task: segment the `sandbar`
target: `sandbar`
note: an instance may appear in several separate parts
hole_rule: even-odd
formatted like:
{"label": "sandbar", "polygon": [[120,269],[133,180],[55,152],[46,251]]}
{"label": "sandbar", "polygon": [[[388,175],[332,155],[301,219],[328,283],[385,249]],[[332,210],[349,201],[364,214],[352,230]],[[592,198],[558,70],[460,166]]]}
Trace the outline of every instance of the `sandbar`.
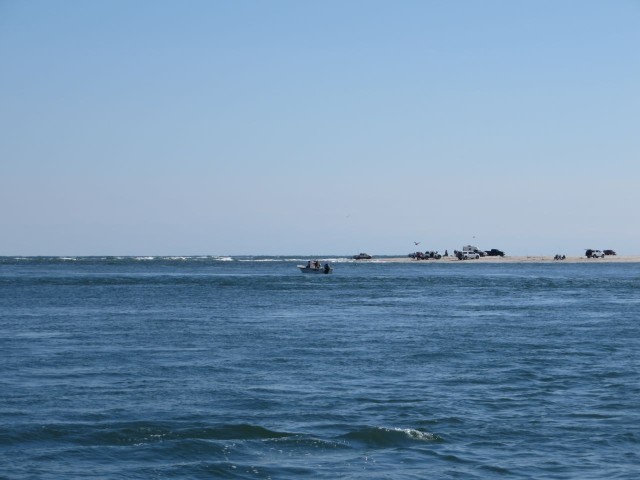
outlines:
{"label": "sandbar", "polygon": [[554,256],[487,256],[471,260],[458,260],[455,256],[451,255],[440,259],[416,260],[407,256],[405,257],[388,257],[374,258],[370,260],[358,260],[358,262],[371,262],[382,263],[386,262],[393,263],[415,263],[420,264],[456,262],[461,263],[553,263],[640,263],[640,255],[610,255],[603,258],[588,258],[585,256],[568,256],[563,260],[554,260]]}

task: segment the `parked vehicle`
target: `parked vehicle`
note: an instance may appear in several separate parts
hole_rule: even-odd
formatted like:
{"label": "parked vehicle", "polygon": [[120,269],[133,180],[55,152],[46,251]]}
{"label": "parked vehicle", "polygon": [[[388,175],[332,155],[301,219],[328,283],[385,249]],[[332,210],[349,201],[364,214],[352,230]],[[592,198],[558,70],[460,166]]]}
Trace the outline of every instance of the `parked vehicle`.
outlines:
{"label": "parked vehicle", "polygon": [[474,259],[478,259],[480,258],[480,254],[478,252],[470,251],[463,251],[462,254],[462,258],[463,260]]}
{"label": "parked vehicle", "polygon": [[607,250],[603,250],[603,253],[608,256],[609,255],[617,255],[615,251],[614,250],[606,249]]}
{"label": "parked vehicle", "polygon": [[353,256],[352,258],[356,260],[371,259],[372,259],[372,256],[366,253],[360,253],[358,254]]}
{"label": "parked vehicle", "polygon": [[504,257],[505,253],[503,251],[494,248],[485,252],[487,256],[497,256]]}
{"label": "parked vehicle", "polygon": [[605,254],[601,251],[599,250],[587,249],[585,253],[586,257],[589,258],[604,258]]}
{"label": "parked vehicle", "polygon": [[478,247],[470,245],[465,245],[467,246],[463,246],[463,253],[466,252],[472,252],[476,253],[480,256],[483,256],[481,257],[488,255],[483,251],[481,251]]}
{"label": "parked vehicle", "polygon": [[411,258],[418,260],[423,260],[434,259],[438,260],[442,258],[442,255],[440,254],[436,251],[425,251],[424,253],[422,252],[417,252],[407,255]]}

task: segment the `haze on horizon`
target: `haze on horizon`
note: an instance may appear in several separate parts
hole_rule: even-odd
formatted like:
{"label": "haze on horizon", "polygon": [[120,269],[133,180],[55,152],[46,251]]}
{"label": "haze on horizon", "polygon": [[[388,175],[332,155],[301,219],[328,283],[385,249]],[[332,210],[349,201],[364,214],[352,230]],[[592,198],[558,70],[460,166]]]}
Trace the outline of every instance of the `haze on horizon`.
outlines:
{"label": "haze on horizon", "polygon": [[273,2],[171,1],[4,1],[0,1],[0,197],[2,228],[0,255],[131,255],[352,254],[365,251],[375,255],[407,254],[419,240],[421,249],[449,251],[469,243],[518,255],[581,255],[585,248],[614,249],[620,254],[639,254],[640,155],[640,4],[636,1],[427,1]]}

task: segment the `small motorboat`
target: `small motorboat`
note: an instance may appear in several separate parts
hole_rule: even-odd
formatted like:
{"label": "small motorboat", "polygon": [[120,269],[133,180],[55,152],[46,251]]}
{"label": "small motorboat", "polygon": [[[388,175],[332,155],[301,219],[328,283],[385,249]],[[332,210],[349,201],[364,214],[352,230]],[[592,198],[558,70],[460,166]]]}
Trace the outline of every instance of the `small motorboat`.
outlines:
{"label": "small motorboat", "polygon": [[323,265],[318,261],[309,261],[306,266],[304,265],[299,265],[297,266],[300,270],[303,273],[324,274],[328,274],[332,273],[332,268],[327,262]]}

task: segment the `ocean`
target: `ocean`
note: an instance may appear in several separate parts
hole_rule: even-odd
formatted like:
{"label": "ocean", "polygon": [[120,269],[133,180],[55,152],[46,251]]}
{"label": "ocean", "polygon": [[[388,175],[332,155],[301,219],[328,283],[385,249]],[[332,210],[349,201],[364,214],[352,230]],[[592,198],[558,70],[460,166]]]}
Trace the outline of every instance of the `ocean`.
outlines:
{"label": "ocean", "polygon": [[295,266],[308,258],[279,257],[1,257],[0,266],[0,479],[208,479],[411,479],[637,479],[640,475],[640,263],[572,264],[485,264],[478,262],[357,263],[334,257],[332,275],[303,275]]}

